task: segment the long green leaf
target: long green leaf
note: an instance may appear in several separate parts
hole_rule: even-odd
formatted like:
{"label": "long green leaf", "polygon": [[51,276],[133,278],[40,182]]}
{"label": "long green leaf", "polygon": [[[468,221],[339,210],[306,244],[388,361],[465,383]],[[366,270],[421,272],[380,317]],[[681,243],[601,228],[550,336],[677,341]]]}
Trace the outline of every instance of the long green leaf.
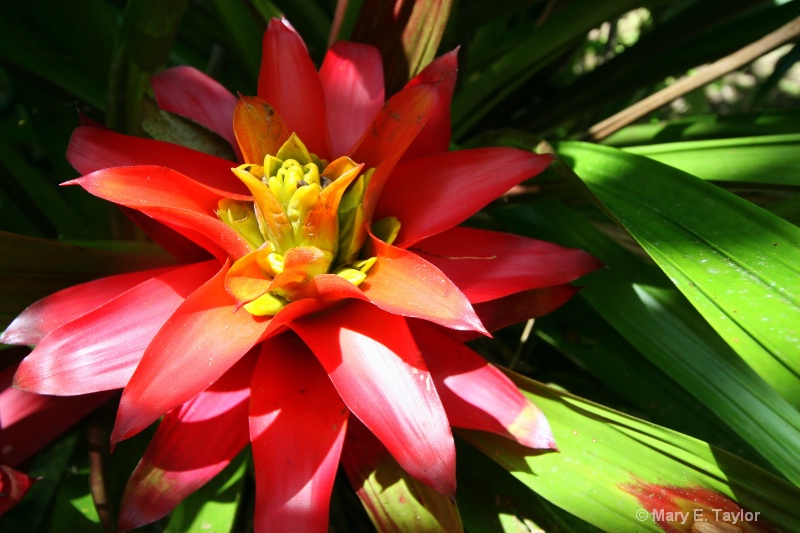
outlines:
{"label": "long green leaf", "polygon": [[800,111],[786,110],[781,112],[771,112],[721,117],[717,115],[694,116],[672,121],[631,125],[611,135],[601,143],[605,145],[620,147],[660,143],[667,143],[728,138],[794,134],[800,133]]}
{"label": "long green leaf", "polygon": [[0,2],[0,57],[22,69],[65,90],[98,109],[105,108],[105,82],[107,77],[110,55],[117,29],[114,10],[110,2],[103,0],[77,0],[68,3],[57,0],[40,0],[36,2]]}
{"label": "long green leaf", "polygon": [[141,105],[142,97],[149,88],[151,75],[166,64],[180,22],[189,0],[128,0],[122,25],[114,50],[114,55],[110,70],[109,91],[109,103],[107,111],[107,124],[113,128],[127,133],[142,134],[141,123]]}
{"label": "long green leaf", "polygon": [[[503,216],[512,226],[530,228],[543,219],[563,244],[587,249],[608,264],[608,269],[582,278],[580,283],[584,288],[580,294],[611,327],[637,350],[638,354],[612,354],[610,363],[601,357],[610,349],[626,349],[620,342],[608,343],[614,337],[609,333],[603,334],[605,343],[591,350],[589,368],[603,366],[600,376],[617,366],[620,372],[632,372],[624,396],[644,396],[654,403],[664,402],[682,407],[688,400],[702,405],[676,414],[696,418],[678,426],[690,430],[693,425],[707,423],[709,431],[716,424],[702,413],[707,408],[780,471],[794,478],[797,474],[796,462],[800,457],[800,418],[797,412],[744,363],[664,277],[650,275],[639,261],[596,237],[597,230],[566,216],[553,209],[545,209],[536,219],[531,215],[532,209],[522,211],[518,208]],[[683,388],[684,400],[675,399],[676,392],[669,382],[650,382],[659,376],[635,359],[639,353],[647,358],[652,364]],[[593,339],[592,326],[577,324],[579,328],[572,335],[584,335]],[[729,445],[721,433],[713,442]],[[580,356],[575,347],[565,346],[565,350]],[[731,443],[737,452],[742,448],[734,439]],[[566,326],[562,323],[557,323],[557,330]]]}
{"label": "long green leaf", "polygon": [[467,531],[477,531],[513,533],[529,533],[541,531],[564,531],[586,533],[596,533],[600,530],[548,501],[529,489],[505,470],[472,447],[466,444],[460,439],[456,439],[458,464],[458,488],[457,503]]}
{"label": "long green leaf", "polygon": [[[544,498],[604,531],[662,531],[653,521],[652,511],[634,496],[635,488],[646,485],[687,489],[706,489],[738,502],[744,509],[760,513],[756,526],[767,527],[766,520],[789,531],[800,530],[800,515],[796,503],[800,498],[800,490],[733,455],[681,434],[622,414],[519,376],[512,376],[525,394],[541,408],[547,417],[559,448],[559,452],[545,453],[525,448],[507,439],[480,432],[460,432],[466,439]],[[692,507],[702,507],[703,501],[683,503]],[[692,524],[688,523],[682,531],[688,531]]]}
{"label": "long green leaf", "polygon": [[[686,388],[697,371],[674,365],[676,358],[711,359],[707,364],[696,360],[695,365],[718,365],[729,359],[737,360],[735,353],[678,293],[659,269],[637,257],[570,209],[550,201],[538,201],[530,205],[507,206],[492,213],[511,228],[524,228],[525,234],[558,242],[565,246],[583,248],[599,258],[607,265],[608,272],[579,280],[583,295],[557,311],[536,321],[537,334],[577,361],[605,383],[618,395],[631,401],[634,414],[723,448],[765,467],[770,465],[743,439],[738,412],[729,405],[727,383],[722,380],[708,380],[698,388]],[[658,315],[625,313],[625,297],[632,283],[668,289],[674,294],[673,304]],[[673,348],[672,338],[691,338],[695,345],[690,352]],[[600,305],[593,300],[612,308],[625,321],[613,320],[614,316],[595,310]],[[745,371],[758,387],[763,386],[760,379]],[[688,382],[682,371],[690,373]]]}
{"label": "long green leaf", "polygon": [[800,285],[800,229],[736,196],[683,172],[642,157],[611,148],[579,143],[563,143],[557,150],[573,162],[575,171],[604,206],[636,239],[704,317],[748,364],[795,406],[800,406]]}
{"label": "long green leaf", "polygon": [[61,235],[80,236],[86,236],[88,231],[83,222],[74,210],[65,200],[54,186],[46,181],[36,168],[27,163],[20,155],[4,145],[0,144],[0,164],[9,169],[12,176],[31,201]]}
{"label": "long green leaf", "polygon": [[701,319],[675,290],[636,284],[618,277],[610,270],[585,278],[590,287],[580,294],[634,346],[674,380],[682,385],[695,400],[703,403],[764,457],[781,473],[795,484],[800,484],[800,414],[736,355],[728,350],[715,348],[698,328],[703,326]]}
{"label": "long green leaf", "polygon": [[670,143],[627,147],[624,151],[645,156],[706,180],[762,184],[767,185],[800,186],[800,134],[793,134],[729,139]]}
{"label": "long green leaf", "polygon": [[226,31],[224,35],[230,39],[229,44],[230,48],[243,64],[252,80],[257,79],[259,69],[262,34],[265,26],[264,21],[260,21],[255,17],[245,2],[230,2],[226,0],[210,0],[218,20],[217,24],[223,26]]}

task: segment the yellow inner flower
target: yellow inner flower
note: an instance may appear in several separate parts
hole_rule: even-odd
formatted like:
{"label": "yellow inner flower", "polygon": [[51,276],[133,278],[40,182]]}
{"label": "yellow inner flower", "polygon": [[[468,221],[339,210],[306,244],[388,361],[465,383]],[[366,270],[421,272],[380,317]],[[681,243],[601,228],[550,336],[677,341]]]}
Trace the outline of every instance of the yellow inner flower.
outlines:
{"label": "yellow inner flower", "polygon": [[[217,213],[220,219],[242,236],[254,251],[235,262],[225,279],[228,293],[249,312],[259,316],[273,316],[289,302],[303,297],[303,286],[315,276],[327,273],[335,274],[357,286],[364,280],[377,257],[363,257],[367,233],[364,217],[363,200],[374,169],[363,171],[363,167],[344,156],[329,163],[310,153],[297,136],[293,133],[275,155],[266,155],[263,165],[245,164],[233,169],[234,174],[247,186],[253,197],[253,203],[224,199],[219,202]],[[372,225],[374,234],[390,244],[401,227],[397,219],[389,218]]]}

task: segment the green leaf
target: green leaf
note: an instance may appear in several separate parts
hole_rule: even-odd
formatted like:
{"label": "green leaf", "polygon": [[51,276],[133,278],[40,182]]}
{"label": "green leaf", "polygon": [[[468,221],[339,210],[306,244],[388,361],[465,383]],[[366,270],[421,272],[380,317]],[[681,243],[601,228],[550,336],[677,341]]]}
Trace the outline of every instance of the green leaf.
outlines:
{"label": "green leaf", "polygon": [[[636,373],[627,384],[630,390],[623,394],[647,394],[652,385],[651,402],[685,403],[693,400],[708,409],[779,471],[795,480],[798,474],[796,463],[799,457],[800,421],[798,413],[733,352],[663,275],[653,276],[629,253],[620,252],[619,247],[596,237],[597,230],[577,223],[573,217],[559,216],[557,209],[546,209],[536,218],[527,215],[531,210],[524,211],[525,218],[513,217],[508,221],[516,227],[532,228],[540,219],[560,233],[562,244],[582,247],[608,264],[608,268],[580,279],[583,290],[579,293],[612,328],[662,372],[682,387],[689,398],[683,401],[670,399],[676,393],[669,383],[636,382]],[[622,344],[602,344],[594,354],[594,366],[606,366],[605,361],[596,359],[609,349],[626,349]],[[629,365],[622,363],[622,371],[648,370],[635,362]],[[592,329],[581,326],[576,333],[592,338]],[[704,424],[704,416],[680,426]],[[619,360],[634,359],[638,354],[616,355]],[[644,379],[657,379],[657,375],[647,372]],[[692,417],[698,408],[680,414]],[[738,452],[742,446],[735,444]]]}
{"label": "green leaf", "polygon": [[706,180],[786,186],[800,186],[800,134],[793,134],[729,139],[670,143],[628,147],[624,151],[642,155]]}
{"label": "green leaf", "polygon": [[77,0],[67,3],[56,0],[40,0],[36,2],[0,2],[0,57],[40,78],[54,84],[99,109],[105,108],[106,83],[110,55],[117,29],[114,10],[110,3],[104,0]]}
{"label": "green leaf", "polygon": [[0,144],[0,164],[6,167],[15,181],[25,193],[30,200],[61,235],[83,236],[87,235],[88,230],[81,219],[68,204],[55,187],[46,181],[37,169],[27,163],[20,155],[3,144]]}
{"label": "green leaf", "polygon": [[181,502],[171,514],[165,533],[228,533],[232,531],[241,500],[241,494],[247,468],[249,451],[243,451],[225,469],[213,479]]}
{"label": "green leaf", "polygon": [[580,143],[563,143],[557,150],[574,162],[574,170],[620,225],[627,229],[727,343],[760,375],[795,406],[800,406],[800,360],[797,356],[800,345],[800,298],[797,281],[800,277],[800,229],[736,196],[685,173],[642,157],[610,148]]}
{"label": "green leaf", "polygon": [[729,138],[792,134],[800,133],[800,111],[785,110],[781,112],[771,112],[721,117],[717,115],[694,116],[672,121],[631,125],[611,135],[601,143],[605,145],[620,147],[659,143],[671,143],[675,142]]}
{"label": "green leaf", "polygon": [[610,270],[583,278],[590,286],[580,294],[634,346],[696,399],[704,404],[793,483],[800,484],[800,414],[735,354],[715,344],[701,329],[706,325],[675,290],[636,284],[619,278]]}
{"label": "green leaf", "polygon": [[216,15],[216,25],[221,25],[225,30],[224,35],[230,39],[230,47],[232,52],[243,64],[251,80],[257,79],[260,65],[262,35],[265,27],[248,7],[245,2],[232,2],[225,0],[211,0],[210,2]]}
{"label": "green leaf", "polygon": [[[679,294],[659,269],[636,256],[570,209],[550,201],[538,201],[530,205],[507,206],[492,213],[510,228],[524,228],[524,234],[557,242],[565,246],[582,248],[602,260],[610,272],[578,280],[583,289],[579,296],[557,311],[536,321],[537,334],[577,361],[605,383],[617,394],[630,400],[634,414],[724,448],[762,466],[770,465],[736,431],[739,418],[730,408],[724,382],[710,380],[698,390],[718,388],[716,394],[707,392],[687,394],[683,373],[667,372],[676,357],[685,358],[701,354],[711,359],[710,366],[717,359],[736,358],[734,352]],[[625,318],[623,295],[632,283],[644,284],[670,290],[678,300],[665,315],[631,315],[633,320],[611,322],[611,317],[595,309],[586,302],[594,298],[617,310],[617,314]],[[670,349],[670,342],[657,343],[659,339],[683,338],[689,335],[700,348],[689,353]],[[725,420],[719,416],[726,412],[733,416]],[[674,330],[675,323],[681,324],[679,332]]]}
{"label": "green leaf", "polygon": [[103,533],[103,528],[89,489],[90,479],[88,456],[86,452],[86,441],[81,439],[80,443],[70,459],[70,463],[59,484],[50,516],[50,533],[72,533],[78,531],[82,533]]}
{"label": "green leaf", "polygon": [[114,129],[128,133],[141,134],[141,104],[143,95],[149,90],[151,75],[166,64],[180,22],[189,0],[128,0],[122,25],[114,50],[114,54],[111,66],[109,88],[110,99],[107,112],[107,125]]}
{"label": "green leaf", "polygon": [[662,531],[649,516],[642,516],[642,504],[632,493],[632,487],[643,482],[672,487],[709,489],[737,502],[745,509],[759,512],[761,518],[788,530],[800,529],[800,515],[796,503],[800,498],[800,490],[733,455],[681,434],[628,416],[516,375],[511,376],[529,398],[546,414],[559,448],[558,452],[549,453],[528,449],[501,437],[479,432],[460,432],[467,440],[545,499],[605,531]]}
{"label": "green leaf", "polygon": [[451,533],[464,532],[458,510],[450,499],[405,472],[376,437],[357,421],[349,421],[348,434],[342,458],[348,478],[375,527],[380,533],[396,533],[410,531]]}
{"label": "green leaf", "polygon": [[501,531],[505,533],[529,533],[543,531],[561,531],[593,533],[601,531],[577,517],[545,500],[483,454],[457,438],[458,478],[457,503],[467,531]]}
{"label": "green leaf", "polygon": [[702,402],[687,393],[685,389],[629,343],[601,314],[597,312],[582,298],[575,298],[565,307],[536,320],[535,329],[538,336],[557,348],[605,383],[609,388],[629,402],[616,408],[702,440],[732,452],[764,467],[770,465]]}

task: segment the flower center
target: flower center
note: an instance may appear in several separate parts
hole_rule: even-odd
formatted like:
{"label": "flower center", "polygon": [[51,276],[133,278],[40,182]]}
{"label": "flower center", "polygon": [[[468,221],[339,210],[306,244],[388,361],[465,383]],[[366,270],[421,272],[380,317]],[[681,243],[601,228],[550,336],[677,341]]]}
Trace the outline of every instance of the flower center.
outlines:
{"label": "flower center", "polygon": [[[220,219],[240,234],[248,243],[253,251],[235,262],[226,276],[226,291],[251,314],[262,316],[274,315],[288,303],[309,296],[307,283],[320,274],[335,274],[357,286],[365,279],[376,258],[363,256],[367,234],[363,205],[364,196],[374,169],[363,170],[364,166],[342,156],[329,164],[310,153],[297,136],[293,133],[275,155],[266,155],[263,165],[246,164],[233,169],[234,174],[247,186],[253,197],[253,202],[222,199],[217,212]],[[373,225],[373,233],[390,243],[399,230],[399,222],[391,217]]]}

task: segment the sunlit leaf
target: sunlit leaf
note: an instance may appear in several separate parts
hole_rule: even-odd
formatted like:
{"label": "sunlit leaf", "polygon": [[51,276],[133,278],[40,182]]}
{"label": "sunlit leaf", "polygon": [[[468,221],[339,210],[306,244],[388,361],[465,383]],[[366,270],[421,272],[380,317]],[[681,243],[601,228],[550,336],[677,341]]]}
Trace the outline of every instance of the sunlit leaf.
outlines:
{"label": "sunlit leaf", "polygon": [[[664,276],[653,275],[641,262],[612,242],[595,237],[596,230],[589,231],[569,217],[554,215],[552,209],[536,216],[535,211],[517,209],[502,215],[513,225],[525,220],[530,231],[543,221],[563,244],[570,246],[581,245],[603,260],[609,267],[581,279],[583,290],[579,293],[609,325],[643,356],[678,385],[687,396],[679,405],[698,401],[779,470],[792,479],[797,478],[798,472],[792,455],[799,457],[800,449],[793,444],[799,439],[800,419],[797,412],[736,355],[733,351],[705,322]],[[656,403],[683,392],[667,383],[653,384],[654,393],[650,400]],[[651,384],[647,381],[636,381],[631,377],[626,394],[646,394]],[[600,346],[594,357],[614,348],[625,349],[616,342]],[[637,372],[643,365],[623,363],[621,370]],[[698,418],[681,427],[690,428],[693,423],[701,423],[708,416],[698,413]],[[584,328],[567,332],[568,336],[580,335]],[[694,409],[677,413],[690,417]],[[623,360],[639,356],[635,353],[624,356]],[[594,365],[606,363],[596,359]]]}
{"label": "sunlit leaf", "polygon": [[559,452],[544,453],[531,451],[501,437],[475,432],[459,432],[470,442],[544,498],[605,531],[662,531],[652,520],[652,509],[642,509],[642,504],[631,493],[630,486],[642,482],[667,486],[708,489],[736,502],[748,511],[760,513],[756,526],[778,525],[788,530],[800,528],[800,514],[795,503],[800,497],[800,490],[733,455],[681,434],[619,413],[519,376],[512,376],[520,387],[547,414],[559,446]]}
{"label": "sunlit leaf", "polygon": [[561,531],[594,533],[600,530],[548,501],[529,489],[522,483],[489,458],[457,438],[457,451],[459,463],[458,474],[459,491],[457,501],[467,531],[501,531],[505,533],[529,533],[543,531]]}
{"label": "sunlit leaf", "polygon": [[642,155],[706,180],[761,184],[766,185],[787,185],[800,187],[800,159],[797,155],[800,151],[800,134],[791,134],[730,139],[668,143],[624,148],[627,152]]}
{"label": "sunlit leaf", "polygon": [[455,533],[463,531],[459,513],[450,499],[406,473],[376,437],[357,420],[350,420],[348,424],[348,430],[342,458],[342,463],[351,483],[377,530],[382,533],[413,531]]}
{"label": "sunlit leaf", "polygon": [[797,292],[800,275],[800,229],[744,200],[683,172],[636,155],[605,147],[578,143],[565,143],[559,146],[559,152],[573,163],[575,171],[619,223],[627,229],[722,337],[751,367],[795,406],[800,406],[800,359],[797,355],[800,344],[800,296]]}

